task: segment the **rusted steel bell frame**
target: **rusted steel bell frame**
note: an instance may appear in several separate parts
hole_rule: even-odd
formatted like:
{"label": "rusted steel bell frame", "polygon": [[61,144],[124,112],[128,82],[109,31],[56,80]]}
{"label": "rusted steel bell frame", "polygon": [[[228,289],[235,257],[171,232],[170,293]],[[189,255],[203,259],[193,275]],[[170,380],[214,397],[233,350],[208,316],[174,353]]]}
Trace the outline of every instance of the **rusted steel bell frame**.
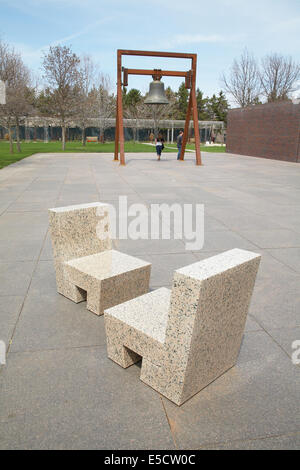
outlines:
{"label": "rusted steel bell frame", "polygon": [[[123,112],[122,93],[122,87],[128,86],[128,75],[148,75],[152,76],[154,80],[159,79],[163,76],[184,77],[186,89],[190,89],[190,93],[186,117],[181,151],[180,160],[184,160],[184,156],[188,135],[190,116],[193,115],[195,138],[196,165],[202,165],[200,147],[200,138],[196,96],[196,72],[197,54],[192,54],[165,52],[126,50],[117,50],[117,106],[116,121],[115,144],[114,160],[117,160],[120,152],[120,164],[125,166],[124,139]],[[122,67],[122,55],[159,57],[174,58],[178,58],[191,59],[192,68],[188,71],[171,71],[155,69],[154,70],[134,69],[126,69]]]}

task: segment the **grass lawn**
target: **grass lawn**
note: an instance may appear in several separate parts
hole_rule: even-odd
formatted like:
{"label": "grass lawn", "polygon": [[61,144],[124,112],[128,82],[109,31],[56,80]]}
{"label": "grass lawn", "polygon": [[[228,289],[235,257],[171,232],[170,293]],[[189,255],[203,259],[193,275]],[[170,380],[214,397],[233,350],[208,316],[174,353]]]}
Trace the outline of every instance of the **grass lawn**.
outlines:
{"label": "grass lawn", "polygon": [[[28,143],[22,142],[21,147],[22,151],[21,153],[17,153],[15,144],[14,147],[15,153],[10,155],[9,148],[9,143],[6,141],[0,141],[0,169],[35,153],[45,153],[62,152],[61,146],[61,142],[51,142],[47,143],[41,142],[30,142]],[[89,153],[93,152],[110,153],[114,152],[114,142],[109,142],[104,144],[98,143],[87,143],[86,146],[82,146],[81,142],[67,142],[65,152],[71,152],[78,153],[85,152]],[[136,143],[132,142],[125,142],[125,152],[148,152],[155,153],[155,150],[153,146],[147,145],[140,143]],[[201,146],[201,151],[220,152],[225,152],[225,147],[209,147]],[[176,144],[166,144],[171,147],[176,151]],[[186,148],[194,149],[194,144],[189,144]],[[164,152],[173,152],[172,149],[165,148]]]}

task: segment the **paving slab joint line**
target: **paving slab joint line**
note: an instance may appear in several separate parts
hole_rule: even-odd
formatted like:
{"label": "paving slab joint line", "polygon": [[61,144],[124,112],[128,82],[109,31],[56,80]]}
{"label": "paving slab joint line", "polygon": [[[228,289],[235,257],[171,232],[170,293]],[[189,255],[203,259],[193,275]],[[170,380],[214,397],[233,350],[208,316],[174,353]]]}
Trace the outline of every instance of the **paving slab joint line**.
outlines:
{"label": "paving slab joint line", "polygon": [[[287,352],[276,340],[260,322],[255,316],[255,315],[252,314],[251,316],[261,328],[270,338],[284,353],[289,359],[290,361],[291,359],[291,358],[289,354]],[[243,333],[246,334],[251,333],[251,331],[250,331]],[[279,330],[285,329],[283,328],[276,328]],[[300,365],[295,365],[298,366],[298,367],[300,371]]]}
{"label": "paving slab joint line", "polygon": [[[94,178],[95,186],[96,184],[97,191],[99,195],[99,202],[101,202],[100,191],[100,190],[96,181],[95,176],[95,172],[92,171],[92,163],[94,162],[90,162],[89,164],[93,178]],[[139,193],[126,181],[123,174],[119,172],[120,174],[121,179],[134,191],[134,193],[140,197],[141,197]],[[117,169],[116,169],[117,171],[119,170]]]}
{"label": "paving slab joint line", "polygon": [[52,351],[67,351],[77,349],[88,349],[93,348],[91,349],[98,348],[102,348],[106,347],[106,343],[102,343],[104,344],[85,345],[75,346],[61,347],[57,347],[41,349],[31,350],[15,351],[11,351],[10,353],[11,355],[30,354],[35,354]]}
{"label": "paving slab joint line", "polygon": [[259,436],[251,438],[239,439],[235,439],[228,441],[220,441],[216,443],[214,442],[204,444],[198,448],[197,449],[197,450],[201,450],[202,448],[206,448],[210,446],[214,447],[231,444],[232,443],[241,443],[251,441],[249,442],[254,442],[260,440],[265,440],[283,437],[296,436],[300,434],[300,430],[295,430],[297,431],[287,432],[289,433],[271,435],[265,436]]}
{"label": "paving slab joint line", "polygon": [[[281,247],[277,248],[267,248],[263,249],[266,250],[269,256],[270,256],[276,261],[281,263],[286,267],[290,269],[296,273],[298,276],[299,274],[300,273],[293,268],[285,263],[284,261],[280,260],[273,255],[270,251],[271,250],[276,249],[278,250],[283,249],[287,249],[300,248],[298,247]],[[296,231],[295,233],[297,233]]]}
{"label": "paving slab joint line", "polygon": [[175,448],[178,449],[179,449],[178,445],[177,445],[174,433],[173,434],[172,424],[168,416],[166,408],[164,404],[163,397],[160,395],[159,397],[161,401],[162,406],[167,420],[170,430],[171,434],[174,444]]}
{"label": "paving slab joint line", "polygon": [[[228,229],[242,238],[246,241],[250,242],[260,250],[261,250],[282,249],[283,247],[279,247],[267,248],[262,248],[254,242],[243,235],[235,229],[227,226],[228,225],[225,225]],[[300,274],[298,272],[280,260],[280,261],[271,254],[273,253],[269,253],[268,251],[268,253],[275,261],[279,261],[280,262],[286,267],[290,269],[296,273],[296,274]],[[299,248],[299,246],[290,246],[288,247],[284,247],[285,248],[289,249],[292,248]],[[296,234],[299,234],[293,230],[289,230],[292,231]],[[215,220],[217,220],[220,222],[222,222],[218,219]],[[210,217],[214,217],[216,216],[212,216]],[[221,223],[225,224],[224,222]]]}
{"label": "paving slab joint line", "polygon": [[[289,359],[290,360],[291,360],[291,356],[288,353],[274,337],[266,330],[265,330],[266,332],[269,336],[280,349],[286,354]],[[294,364],[297,368],[299,371],[300,373],[300,364]]]}
{"label": "paving slab joint line", "polygon": [[45,234],[41,248],[38,256],[35,262],[33,270],[31,276],[30,281],[23,300],[20,309],[17,319],[10,338],[7,349],[7,355],[10,351],[10,350],[18,323],[23,310],[26,299],[27,299],[29,290],[31,286],[33,277],[36,271],[38,264],[39,263],[42,251],[45,245],[46,240],[48,233],[49,230],[47,230],[46,234]]}
{"label": "paving slab joint line", "polygon": [[12,205],[16,202],[18,198],[22,196],[24,193],[30,186],[35,181],[40,177],[37,176],[33,178],[23,191],[21,191],[19,195],[10,203],[8,205],[0,215],[1,216],[9,209],[11,205]]}
{"label": "paving slab joint line", "polygon": [[[49,230],[49,226],[44,236],[41,248],[39,252],[39,254],[35,262],[33,270],[31,276],[30,281],[20,308],[20,310],[15,324],[9,341],[8,344],[7,351],[7,355],[9,354],[18,323],[22,313],[28,294],[29,291],[31,286],[33,277],[35,273],[39,262],[41,257],[42,252],[46,242],[47,237]],[[67,177],[68,172],[68,170],[64,179],[61,184],[60,190],[56,200],[56,204],[57,203],[60,197],[63,186]],[[32,182],[36,180],[39,177],[35,177]]]}

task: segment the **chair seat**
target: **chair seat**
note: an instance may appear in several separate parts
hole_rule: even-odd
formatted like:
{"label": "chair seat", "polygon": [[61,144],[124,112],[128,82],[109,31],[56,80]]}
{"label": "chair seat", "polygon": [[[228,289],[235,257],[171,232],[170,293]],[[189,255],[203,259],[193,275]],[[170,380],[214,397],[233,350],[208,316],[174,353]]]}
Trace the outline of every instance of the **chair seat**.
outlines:
{"label": "chair seat", "polygon": [[106,279],[114,277],[122,274],[131,271],[150,265],[151,264],[137,258],[115,250],[108,250],[95,254],[82,257],[65,262],[66,266],[72,268],[68,271],[76,270],[84,275],[90,276],[100,281]]}
{"label": "chair seat", "polygon": [[99,253],[70,260],[64,263],[64,267],[67,278],[70,283],[87,292],[87,309],[101,316],[105,308],[109,308],[148,292],[151,264],[140,259],[114,250],[108,250]]}
{"label": "chair seat", "polygon": [[148,293],[119,305],[105,310],[105,314],[113,317],[123,322],[153,339],[161,343],[165,342],[166,329],[167,325],[170,302],[171,291],[166,288],[161,288],[149,293]]}

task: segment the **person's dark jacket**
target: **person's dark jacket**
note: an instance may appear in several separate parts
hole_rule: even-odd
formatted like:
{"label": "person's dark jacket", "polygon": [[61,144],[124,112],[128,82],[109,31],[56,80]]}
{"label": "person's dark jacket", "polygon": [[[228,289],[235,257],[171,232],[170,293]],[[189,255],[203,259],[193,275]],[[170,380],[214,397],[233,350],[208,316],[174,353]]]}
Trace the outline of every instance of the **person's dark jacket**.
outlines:
{"label": "person's dark jacket", "polygon": [[182,145],[182,140],[183,136],[182,134],[178,136],[177,139],[177,146],[179,149]]}

